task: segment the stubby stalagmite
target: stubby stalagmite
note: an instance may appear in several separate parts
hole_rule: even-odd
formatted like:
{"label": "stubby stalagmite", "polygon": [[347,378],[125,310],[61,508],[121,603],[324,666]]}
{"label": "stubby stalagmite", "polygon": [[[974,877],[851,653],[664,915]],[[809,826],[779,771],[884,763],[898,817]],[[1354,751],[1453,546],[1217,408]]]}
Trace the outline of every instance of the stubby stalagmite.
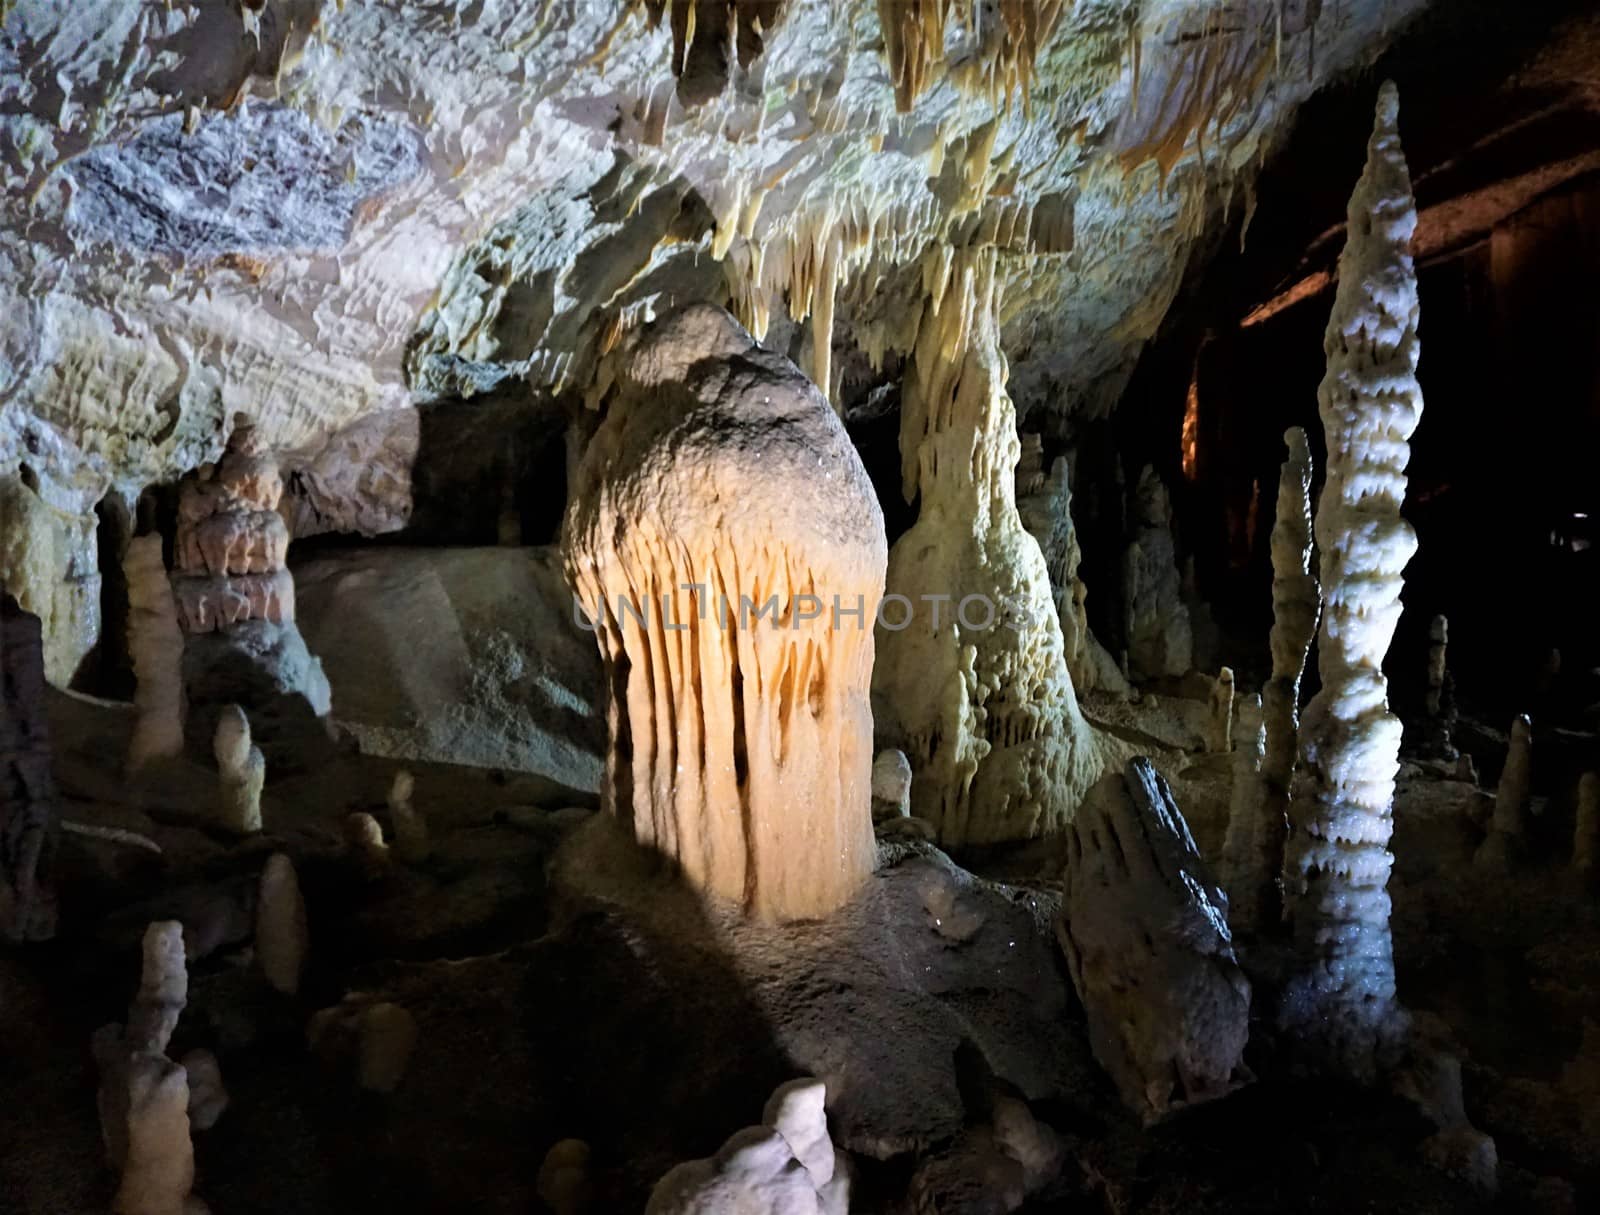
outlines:
{"label": "stubby stalagmite", "polygon": [[787,919],[823,916],[848,900],[870,872],[875,857],[870,815],[873,732],[869,697],[875,612],[883,589],[886,549],[881,511],[857,454],[826,400],[786,359],[762,350],[722,309],[694,305],[642,331],[616,362],[604,419],[579,466],[564,529],[568,579],[594,625],[608,679],[610,745],[601,797],[642,843],[675,861],[690,884],[764,917]]}

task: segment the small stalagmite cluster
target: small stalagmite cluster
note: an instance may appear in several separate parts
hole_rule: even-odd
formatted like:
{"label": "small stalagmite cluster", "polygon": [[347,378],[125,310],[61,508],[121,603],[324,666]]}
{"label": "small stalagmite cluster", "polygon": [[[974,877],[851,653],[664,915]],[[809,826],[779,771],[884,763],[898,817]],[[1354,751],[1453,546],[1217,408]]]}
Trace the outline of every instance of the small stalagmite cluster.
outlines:
{"label": "small stalagmite cluster", "polygon": [[1014,473],[1020,450],[1013,404],[1006,392],[1006,362],[998,344],[994,252],[988,250],[929,265],[933,283],[904,390],[901,433],[902,489],[907,501],[921,499],[917,522],[890,550],[887,598],[879,622],[879,659],[872,678],[878,730],[905,751],[913,767],[912,813],[934,824],[943,845],[956,846],[1025,838],[1061,828],[1100,771],[1100,757],[1067,671],[1063,640],[1043,555],[1016,511]]}
{"label": "small stalagmite cluster", "polygon": [[1312,568],[1311,460],[1305,431],[1295,426],[1284,434],[1289,457],[1281,466],[1275,523],[1271,535],[1273,623],[1270,635],[1271,674],[1261,693],[1263,732],[1258,765],[1243,792],[1236,789],[1229,827],[1226,863],[1234,927],[1253,934],[1271,928],[1278,919],[1289,801],[1298,748],[1300,684],[1320,614],[1320,589]]}
{"label": "small stalagmite cluster", "polygon": [[871,783],[873,724],[868,692],[885,555],[882,515],[859,458],[829,404],[787,360],[764,351],[722,309],[695,305],[640,331],[618,360],[604,418],[579,466],[564,529],[568,579],[594,627],[608,677],[610,742],[602,794],[606,806],[643,844],[675,862],[692,885],[765,917],[792,919],[824,915],[849,900],[872,870]]}
{"label": "small stalagmite cluster", "polygon": [[1389,710],[1382,664],[1401,612],[1402,572],[1416,549],[1416,536],[1402,515],[1410,437],[1421,419],[1422,395],[1416,379],[1418,300],[1410,243],[1418,219],[1398,130],[1398,95],[1392,83],[1380,91],[1365,171],[1349,203],[1347,243],[1340,260],[1339,288],[1325,338],[1327,372],[1318,391],[1329,464],[1315,522],[1325,605],[1317,644],[1322,687],[1306,709],[1299,731],[1301,762],[1290,807],[1292,828],[1285,857],[1284,892],[1301,968],[1285,994],[1279,1019],[1309,1053],[1353,1074],[1370,1074],[1398,1022],[1387,880],[1394,859],[1388,849],[1401,725]]}

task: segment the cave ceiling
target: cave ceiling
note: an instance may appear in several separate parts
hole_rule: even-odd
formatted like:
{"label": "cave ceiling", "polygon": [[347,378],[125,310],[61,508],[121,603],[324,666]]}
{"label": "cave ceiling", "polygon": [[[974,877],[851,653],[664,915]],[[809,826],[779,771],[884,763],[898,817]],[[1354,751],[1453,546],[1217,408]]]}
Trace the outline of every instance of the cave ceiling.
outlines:
{"label": "cave ceiling", "polygon": [[0,171],[6,175],[0,245],[0,460],[29,467],[67,507],[114,490],[129,496],[217,456],[234,414],[248,414],[321,504],[320,525],[378,533],[402,523],[421,407],[493,391],[581,399],[602,356],[628,328],[685,299],[714,299],[798,362],[841,402],[886,379],[913,342],[932,268],[962,246],[998,248],[1003,342],[1019,409],[1070,418],[1110,409],[1218,217],[1249,211],[1253,175],[1297,105],[1333,76],[1368,63],[1423,6],[1422,0],[1093,0],[1032,4],[954,0],[764,0],[741,4],[603,0],[153,0],[11,0],[0,37]]}

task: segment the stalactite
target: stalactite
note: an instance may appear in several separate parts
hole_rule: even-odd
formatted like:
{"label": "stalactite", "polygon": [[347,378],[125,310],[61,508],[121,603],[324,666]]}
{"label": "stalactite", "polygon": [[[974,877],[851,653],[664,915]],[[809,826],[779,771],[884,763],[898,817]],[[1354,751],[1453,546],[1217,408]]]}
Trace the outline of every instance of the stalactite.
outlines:
{"label": "stalactite", "polygon": [[1014,470],[1019,454],[1014,408],[1005,390],[1006,364],[999,347],[995,250],[953,252],[947,246],[924,259],[925,306],[913,357],[903,385],[900,438],[904,495],[921,503],[917,524],[897,542],[890,556],[888,589],[908,601],[903,615],[879,624],[879,662],[872,676],[881,733],[907,753],[915,773],[912,813],[934,824],[946,845],[1026,838],[1065,824],[1100,771],[1100,761],[1065,666],[1063,642],[1040,546],[1023,528],[1014,499]]}
{"label": "stalactite", "polygon": [[[953,14],[964,23],[972,39],[972,51],[949,67],[952,79],[965,94],[985,97],[998,108],[1005,108],[1014,92],[1020,94],[1027,107],[1038,57],[1071,0],[1000,0],[992,5],[980,0],[879,0],[878,8],[885,52],[899,112],[910,111],[919,95],[932,83],[934,72],[945,60],[946,25]],[[983,13],[992,13],[999,21],[983,24]]]}
{"label": "stalactite", "polygon": [[1322,687],[1307,708],[1301,728],[1302,763],[1290,809],[1294,819],[1285,862],[1285,906],[1294,931],[1297,971],[1285,990],[1279,1019],[1310,1057],[1347,1074],[1370,1078],[1402,1021],[1396,999],[1387,879],[1394,859],[1388,849],[1401,726],[1388,707],[1382,664],[1401,612],[1402,571],[1415,551],[1417,538],[1401,515],[1411,438],[1424,404],[1416,378],[1418,301],[1410,241],[1417,222],[1409,175],[1398,133],[1398,96],[1391,82],[1381,88],[1365,172],[1349,203],[1347,243],[1340,260],[1338,291],[1325,339],[1327,372],[1319,389],[1320,412],[1327,435],[1328,469],[1315,524],[1326,604],[1318,640]]}

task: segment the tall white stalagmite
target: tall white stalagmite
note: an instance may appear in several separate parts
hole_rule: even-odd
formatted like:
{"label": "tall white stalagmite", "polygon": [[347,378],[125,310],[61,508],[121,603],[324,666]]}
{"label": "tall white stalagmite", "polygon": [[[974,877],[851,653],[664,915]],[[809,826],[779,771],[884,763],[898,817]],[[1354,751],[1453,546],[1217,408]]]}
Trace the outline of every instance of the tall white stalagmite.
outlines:
{"label": "tall white stalagmite", "polygon": [[999,344],[994,251],[930,258],[925,268],[928,297],[904,390],[900,444],[905,497],[921,500],[917,522],[892,547],[872,685],[877,728],[884,739],[904,750],[913,767],[912,813],[934,824],[945,845],[989,843],[1033,836],[1064,826],[1101,770],[1101,761],[1069,676],[1045,561],[1038,542],[1025,530],[1015,502],[1014,472],[1020,450],[1013,404],[1005,390],[1007,365]]}
{"label": "tall white stalagmite", "polygon": [[1374,1074],[1380,1047],[1398,1026],[1387,879],[1394,858],[1388,850],[1401,724],[1389,710],[1382,664],[1401,612],[1402,572],[1416,550],[1416,535],[1400,515],[1412,436],[1424,404],[1415,374],[1418,357],[1418,299],[1410,243],[1417,216],[1397,127],[1398,97],[1392,82],[1380,91],[1365,170],[1348,207],[1347,243],[1340,259],[1338,292],[1324,342],[1328,369],[1319,389],[1319,407],[1327,438],[1328,470],[1315,524],[1326,604],[1318,641],[1322,688],[1307,708],[1300,732],[1302,762],[1290,808],[1292,823],[1284,864],[1285,909],[1295,931],[1297,972],[1290,977],[1280,1014],[1283,1025],[1319,1063],[1363,1078]]}

